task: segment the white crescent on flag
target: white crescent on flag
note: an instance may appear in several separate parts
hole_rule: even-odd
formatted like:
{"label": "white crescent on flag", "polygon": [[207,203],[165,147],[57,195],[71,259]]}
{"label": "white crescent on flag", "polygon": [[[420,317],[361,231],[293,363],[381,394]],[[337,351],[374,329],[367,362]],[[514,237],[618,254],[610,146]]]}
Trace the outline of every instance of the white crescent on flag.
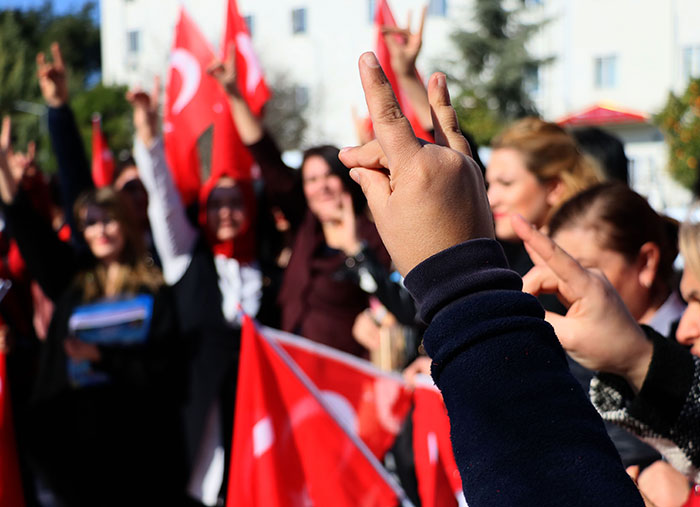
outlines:
{"label": "white crescent on flag", "polygon": [[250,36],[244,32],[239,32],[236,36],[236,46],[242,54],[246,62],[246,89],[248,93],[252,94],[256,89],[259,83],[262,79],[262,69],[256,57]]}
{"label": "white crescent on flag", "polygon": [[182,84],[177,98],[172,109],[172,114],[177,115],[186,107],[195,95],[200,85],[202,71],[198,61],[191,53],[186,50],[181,48],[176,48],[171,55],[171,66],[181,75]]}

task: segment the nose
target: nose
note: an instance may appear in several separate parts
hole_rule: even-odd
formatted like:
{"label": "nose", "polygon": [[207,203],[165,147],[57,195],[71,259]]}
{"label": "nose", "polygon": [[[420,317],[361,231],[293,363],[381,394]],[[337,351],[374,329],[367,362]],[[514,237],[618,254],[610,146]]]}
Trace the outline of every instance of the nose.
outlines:
{"label": "nose", "polygon": [[689,306],[681,317],[676,333],[676,338],[679,343],[688,346],[694,345],[700,337],[700,310],[693,308]]}

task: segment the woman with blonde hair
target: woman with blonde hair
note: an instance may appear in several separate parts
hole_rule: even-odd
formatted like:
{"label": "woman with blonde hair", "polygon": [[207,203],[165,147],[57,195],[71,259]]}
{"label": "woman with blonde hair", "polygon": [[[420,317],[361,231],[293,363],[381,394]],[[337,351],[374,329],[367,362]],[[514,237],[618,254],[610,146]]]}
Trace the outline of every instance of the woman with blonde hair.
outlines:
{"label": "woman with blonde hair", "polygon": [[56,305],[45,342],[41,346],[38,371],[33,396],[26,413],[20,414],[21,428],[26,440],[27,458],[38,481],[62,505],[153,505],[180,501],[184,496],[184,461],[179,411],[182,393],[182,351],[170,294],[159,271],[148,262],[142,238],[122,197],[109,187],[88,191],[77,200],[75,210],[77,231],[72,232],[84,249],[61,241],[48,223],[33,207],[10,169],[9,120],[4,120],[0,145],[0,193],[7,225],[35,279]]}
{"label": "woman with blonde hair", "polygon": [[592,158],[580,152],[574,139],[563,129],[555,123],[546,122],[538,118],[523,118],[507,128],[493,140],[491,156],[486,171],[489,201],[493,213],[497,238],[504,241],[518,241],[510,223],[510,216],[517,213],[539,228],[545,227],[554,212],[563,202],[582,190],[602,181],[600,168]]}

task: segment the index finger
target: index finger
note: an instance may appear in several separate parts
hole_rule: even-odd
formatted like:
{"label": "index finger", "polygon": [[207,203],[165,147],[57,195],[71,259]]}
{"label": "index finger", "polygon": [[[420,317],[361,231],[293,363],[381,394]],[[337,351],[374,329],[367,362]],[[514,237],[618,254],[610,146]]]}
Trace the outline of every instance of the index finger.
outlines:
{"label": "index finger", "polygon": [[56,41],[51,44],[51,51],[53,59],[54,64],[57,68],[62,69],[64,68],[64,63],[59,45]]}
{"label": "index finger", "polygon": [[159,74],[154,76],[153,86],[151,92],[150,99],[151,105],[150,103],[151,108],[155,109],[159,108],[158,107],[160,92],[160,78]]}
{"label": "index finger", "polygon": [[11,121],[9,116],[4,116],[2,120],[2,127],[0,133],[0,149],[5,150],[9,149],[10,145]]}
{"label": "index finger", "polygon": [[377,139],[387,157],[390,168],[394,168],[392,164],[401,159],[410,159],[422,146],[416,137],[408,120],[402,112],[392,88],[375,55],[369,51],[360,57],[359,66],[361,80],[368,108]]}
{"label": "index finger", "polygon": [[589,274],[581,265],[553,241],[542,233],[532,228],[522,217],[515,215],[511,221],[513,227],[516,233],[534,253],[536,253],[558,278],[576,292],[587,284],[589,279]]}
{"label": "index finger", "polygon": [[428,5],[424,5],[421,12],[421,15],[418,29],[416,33],[422,38],[428,7]]}

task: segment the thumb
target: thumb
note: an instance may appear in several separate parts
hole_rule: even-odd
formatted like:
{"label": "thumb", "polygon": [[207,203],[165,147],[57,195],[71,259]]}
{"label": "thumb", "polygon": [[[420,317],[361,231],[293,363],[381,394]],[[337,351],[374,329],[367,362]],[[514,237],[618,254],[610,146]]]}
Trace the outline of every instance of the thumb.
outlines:
{"label": "thumb", "polygon": [[352,168],[349,174],[354,181],[359,184],[367,199],[368,205],[375,219],[379,221],[387,202],[388,197],[391,195],[391,190],[389,178],[385,173],[376,170],[364,168]]}

